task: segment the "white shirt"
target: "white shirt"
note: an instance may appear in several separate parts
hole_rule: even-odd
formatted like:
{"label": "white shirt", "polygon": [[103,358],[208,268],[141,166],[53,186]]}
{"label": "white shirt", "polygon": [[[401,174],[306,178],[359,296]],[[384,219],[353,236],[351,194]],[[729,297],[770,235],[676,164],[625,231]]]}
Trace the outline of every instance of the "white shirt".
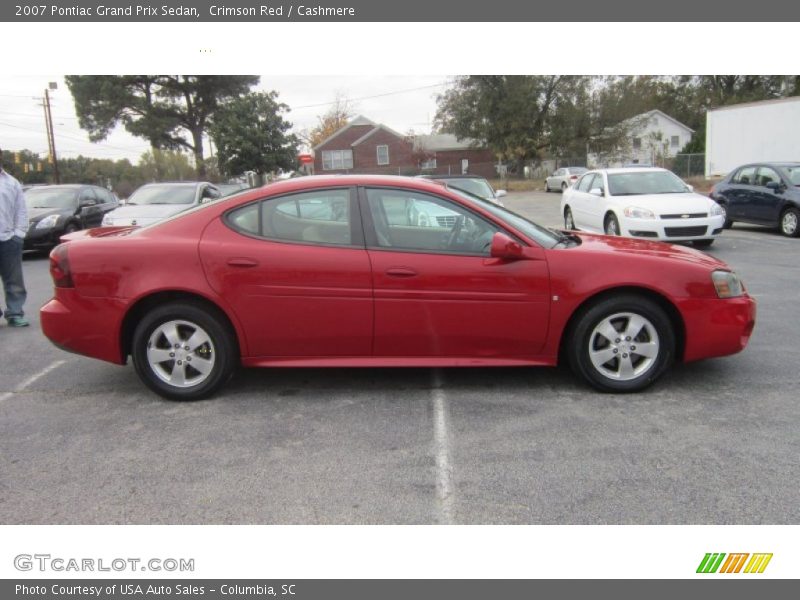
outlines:
{"label": "white shirt", "polygon": [[15,236],[25,238],[29,224],[27,214],[27,209],[22,188],[18,181],[3,169],[0,173],[0,241],[6,241]]}

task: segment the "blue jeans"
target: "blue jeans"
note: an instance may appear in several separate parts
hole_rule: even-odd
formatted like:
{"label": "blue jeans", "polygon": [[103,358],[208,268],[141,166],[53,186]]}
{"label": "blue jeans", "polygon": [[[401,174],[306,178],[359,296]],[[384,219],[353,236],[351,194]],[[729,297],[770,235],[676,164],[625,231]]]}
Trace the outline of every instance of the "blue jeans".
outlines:
{"label": "blue jeans", "polygon": [[5,293],[6,309],[5,314],[6,318],[13,317],[20,317],[24,315],[23,306],[27,296],[23,278],[22,260],[23,240],[15,236],[6,241],[0,241],[0,273]]}

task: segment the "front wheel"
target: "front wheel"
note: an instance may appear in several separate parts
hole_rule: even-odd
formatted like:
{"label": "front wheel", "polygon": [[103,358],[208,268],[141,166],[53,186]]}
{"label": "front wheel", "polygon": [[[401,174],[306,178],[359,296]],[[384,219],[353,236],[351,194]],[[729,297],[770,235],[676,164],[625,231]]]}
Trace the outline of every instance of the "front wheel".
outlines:
{"label": "front wheel", "polygon": [[611,214],[606,217],[604,225],[604,230],[606,235],[613,236],[620,236],[620,229],[618,221],[615,215]]}
{"label": "front wheel", "polygon": [[800,229],[797,224],[800,220],[800,211],[794,208],[788,208],[781,214],[780,225],[781,233],[788,237],[797,237],[800,233]]}
{"label": "front wheel", "polygon": [[570,208],[566,206],[564,214],[564,226],[566,230],[574,230],[576,229],[572,213]]}
{"label": "front wheel", "polygon": [[197,304],[177,302],[155,308],[147,313],[136,328],[133,338],[132,357],[137,374],[148,387],[164,397],[174,400],[198,400],[209,396],[219,389],[232,374],[235,364],[236,346],[232,334],[219,315]]}
{"label": "front wheel", "polygon": [[698,248],[707,248],[711,246],[715,240],[711,239],[704,239],[702,240],[695,240],[693,241],[693,245]]}
{"label": "front wheel", "polygon": [[633,295],[621,295],[603,300],[593,305],[580,316],[570,331],[567,350],[570,364],[574,371],[592,386],[600,391],[623,393],[640,391],[652,384],[667,369],[674,359],[675,337],[672,325],[664,310],[656,303],[644,297]]}

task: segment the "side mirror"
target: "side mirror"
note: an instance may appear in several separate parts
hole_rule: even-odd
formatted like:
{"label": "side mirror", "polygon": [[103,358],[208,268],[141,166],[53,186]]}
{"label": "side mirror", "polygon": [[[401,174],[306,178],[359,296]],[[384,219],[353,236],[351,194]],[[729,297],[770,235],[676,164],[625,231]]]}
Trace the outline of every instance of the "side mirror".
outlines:
{"label": "side mirror", "polygon": [[690,192],[694,192],[694,186],[690,184],[686,184],[686,186]]}
{"label": "side mirror", "polygon": [[524,258],[523,249],[522,245],[503,233],[498,232],[493,235],[491,244],[490,257],[508,260],[518,260]]}
{"label": "side mirror", "polygon": [[501,198],[506,196],[507,195],[507,191],[505,190],[499,189],[501,190],[496,190],[495,194],[496,198]]}
{"label": "side mirror", "polygon": [[96,205],[96,201],[93,199],[81,199],[79,203],[80,208],[84,208],[91,207]]}
{"label": "side mirror", "polygon": [[780,182],[771,181],[766,184],[767,188],[772,190],[775,191],[779,191],[781,190],[783,186]]}
{"label": "side mirror", "polygon": [[589,193],[595,196],[602,197],[604,196],[604,192],[602,188],[592,188]]}

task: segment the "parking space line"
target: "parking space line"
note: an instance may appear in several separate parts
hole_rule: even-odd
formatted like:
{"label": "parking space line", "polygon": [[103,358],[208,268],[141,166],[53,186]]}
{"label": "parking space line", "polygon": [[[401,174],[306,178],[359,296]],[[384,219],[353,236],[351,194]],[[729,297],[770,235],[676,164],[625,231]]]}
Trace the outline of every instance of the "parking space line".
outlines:
{"label": "parking space line", "polygon": [[14,395],[24,391],[31,385],[50,372],[64,364],[67,360],[57,360],[38,373],[30,377],[21,383],[17,388],[12,391],[0,394],[0,404]]}
{"label": "parking space line", "polygon": [[440,524],[454,524],[454,499],[455,492],[453,484],[453,475],[450,454],[450,442],[447,404],[447,400],[444,390],[442,389],[443,377],[441,369],[433,369],[432,373],[433,385],[432,394],[434,425],[434,446],[436,462],[436,492],[440,515]]}

